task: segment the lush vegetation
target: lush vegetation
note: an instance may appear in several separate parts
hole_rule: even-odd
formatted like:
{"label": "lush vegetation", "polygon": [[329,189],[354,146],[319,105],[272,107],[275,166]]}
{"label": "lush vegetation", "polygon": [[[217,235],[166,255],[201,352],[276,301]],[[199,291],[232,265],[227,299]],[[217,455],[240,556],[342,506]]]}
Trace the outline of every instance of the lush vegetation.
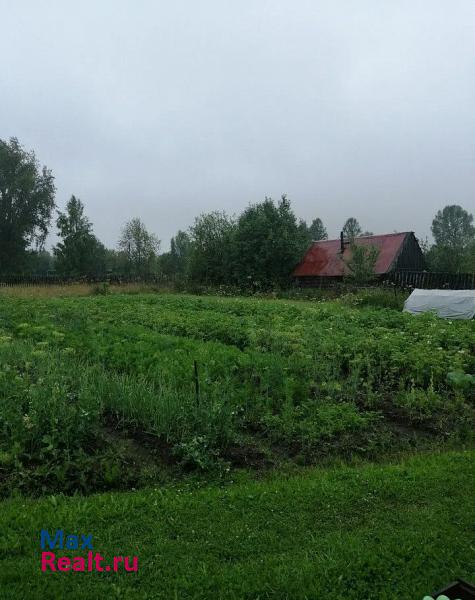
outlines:
{"label": "lush vegetation", "polygon": [[[3,502],[0,517],[0,586],[3,599],[46,598],[108,598],[167,599],[239,599],[288,600],[321,599],[375,600],[422,599],[458,577],[475,580],[471,532],[475,516],[473,498],[475,479],[473,452],[456,452],[417,457],[394,464],[307,470],[289,477],[273,476],[258,482],[242,477],[232,485],[199,487],[186,485],[76,498],[52,496],[36,501],[16,499]],[[139,555],[138,573],[43,574],[40,570],[39,532],[43,527],[93,535],[94,548],[109,560],[112,555]]]}
{"label": "lush vegetation", "polygon": [[0,318],[0,488],[4,495],[16,489],[37,493],[43,491],[89,491],[136,485],[187,471],[210,472],[222,477],[238,466],[261,468],[282,464],[310,464],[327,457],[377,457],[395,451],[468,441],[473,423],[474,324],[470,322],[446,322],[429,315],[418,318],[389,309],[359,305],[364,299],[353,296],[332,302],[299,302],[147,294],[143,295],[102,295],[79,298],[2,298]]}

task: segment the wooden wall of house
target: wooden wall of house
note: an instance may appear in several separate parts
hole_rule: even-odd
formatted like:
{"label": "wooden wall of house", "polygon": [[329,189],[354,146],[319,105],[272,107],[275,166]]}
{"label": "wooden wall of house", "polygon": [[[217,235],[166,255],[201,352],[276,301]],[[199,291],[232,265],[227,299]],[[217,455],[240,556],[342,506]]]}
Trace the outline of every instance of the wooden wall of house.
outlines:
{"label": "wooden wall of house", "polygon": [[302,276],[298,277],[294,277],[294,281],[297,286],[303,288],[326,288],[331,287],[343,281],[343,277],[337,276]]}
{"label": "wooden wall of house", "polygon": [[406,270],[421,271],[425,269],[425,260],[421,249],[416,238],[413,233],[409,233],[406,237],[401,251],[394,265],[391,270]]}

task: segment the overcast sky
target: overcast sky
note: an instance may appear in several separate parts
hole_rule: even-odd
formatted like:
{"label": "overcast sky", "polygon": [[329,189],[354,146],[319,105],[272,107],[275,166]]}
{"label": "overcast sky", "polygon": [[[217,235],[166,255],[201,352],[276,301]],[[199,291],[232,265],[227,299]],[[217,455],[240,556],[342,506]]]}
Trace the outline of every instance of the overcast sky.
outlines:
{"label": "overcast sky", "polygon": [[124,221],[138,215],[163,241],[164,250],[175,231],[187,228],[198,213],[219,209],[238,213],[250,203],[287,193],[298,216],[309,221],[319,215],[333,238],[348,215],[358,218],[363,228],[379,233],[413,229],[421,238],[429,234],[433,214],[446,204],[458,203],[475,213],[475,0],[347,0],[214,0],[161,1],[135,0],[0,0],[0,139],[16,136],[27,149],[34,149],[40,161],[51,168],[56,178],[58,207],[63,207],[72,192],[82,199],[100,240],[114,247]]}

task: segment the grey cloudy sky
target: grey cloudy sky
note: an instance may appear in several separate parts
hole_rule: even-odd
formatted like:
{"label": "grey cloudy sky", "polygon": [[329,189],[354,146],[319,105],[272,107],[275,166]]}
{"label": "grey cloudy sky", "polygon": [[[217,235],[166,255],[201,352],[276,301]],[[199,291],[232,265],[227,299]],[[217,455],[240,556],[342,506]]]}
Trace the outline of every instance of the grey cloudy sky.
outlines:
{"label": "grey cloudy sky", "polygon": [[299,217],[309,220],[320,215],[332,236],[337,235],[346,216],[356,216],[364,228],[378,233],[413,229],[420,237],[429,234],[432,215],[447,203],[456,203],[475,211],[475,0],[445,0],[327,0],[200,0],[196,1],[92,0],[0,0],[0,138],[15,136],[55,172],[58,204],[61,208],[73,192],[83,200],[97,234],[109,247],[115,244],[123,221],[138,215],[166,244],[176,230],[188,227],[198,213],[217,209],[238,212],[250,203],[287,192]]}

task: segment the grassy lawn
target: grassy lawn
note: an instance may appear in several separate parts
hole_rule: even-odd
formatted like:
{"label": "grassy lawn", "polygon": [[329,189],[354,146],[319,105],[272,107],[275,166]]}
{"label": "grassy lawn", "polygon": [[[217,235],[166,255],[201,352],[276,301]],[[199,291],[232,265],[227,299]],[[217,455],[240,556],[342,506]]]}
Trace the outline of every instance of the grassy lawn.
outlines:
{"label": "grassy lawn", "polygon": [[[276,476],[260,481],[241,480],[225,487],[211,486],[200,489],[187,485],[120,493],[110,493],[82,498],[46,497],[40,500],[11,499],[3,503],[0,515],[1,553],[1,598],[169,598],[378,599],[419,599],[457,577],[475,579],[474,495],[475,481],[474,456],[473,452],[451,452],[413,457],[395,464],[303,469],[301,473],[287,477]],[[43,528],[93,535],[94,550],[106,557],[119,554],[139,555],[139,568],[137,573],[40,573],[39,531]]]}

